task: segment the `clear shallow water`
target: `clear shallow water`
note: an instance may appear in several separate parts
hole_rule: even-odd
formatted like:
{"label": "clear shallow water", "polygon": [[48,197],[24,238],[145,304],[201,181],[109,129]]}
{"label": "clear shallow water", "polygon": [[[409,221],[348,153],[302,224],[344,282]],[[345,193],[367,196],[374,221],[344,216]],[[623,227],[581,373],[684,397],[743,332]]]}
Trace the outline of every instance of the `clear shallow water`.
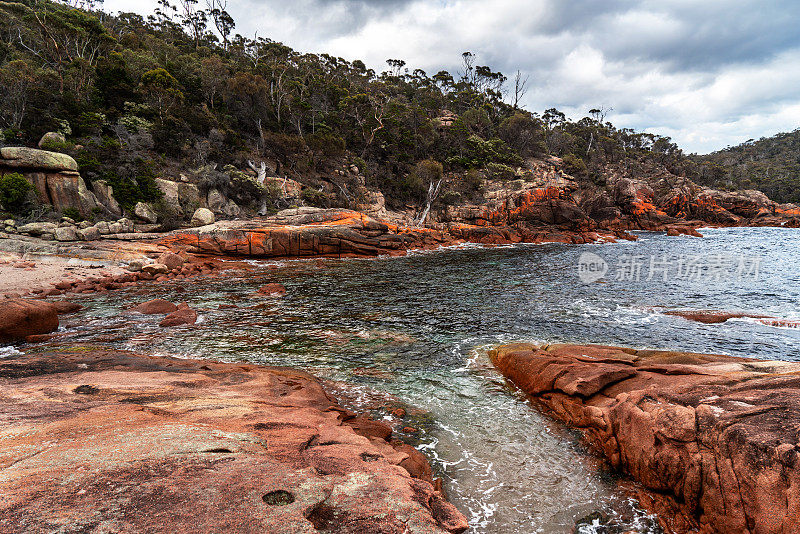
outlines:
{"label": "clear shallow water", "polygon": [[[256,272],[247,278],[214,278],[203,283],[156,284],[142,297],[123,293],[86,297],[87,310],[74,319],[77,338],[102,341],[135,350],[185,356],[303,367],[326,379],[350,383],[351,404],[371,409],[376,398],[419,407],[405,423],[419,430],[405,437],[427,453],[446,483],[450,498],[468,517],[475,533],[657,532],[650,521],[583,453],[575,436],[537,412],[492,369],[485,352],[489,345],[512,341],[587,342],[732,354],[762,358],[800,360],[800,330],[735,319],[719,325],[704,325],[660,313],[667,309],[709,309],[746,312],[800,320],[800,231],[784,229],[706,229],[704,239],[641,233],[639,242],[599,245],[536,245],[488,249],[468,248],[389,259],[255,262]],[[761,257],[758,280],[751,276],[693,280],[647,280],[647,269],[639,281],[615,280],[616,265],[630,254],[649,256],[706,255],[719,253]],[[121,307],[157,297],[186,301],[202,313],[194,328],[159,329],[156,318],[118,314]],[[584,251],[601,255],[612,269],[604,283],[581,284],[575,266]],[[285,298],[254,297],[252,292],[265,282],[281,282],[289,289]],[[580,519],[595,513],[603,517],[600,528]],[[239,309],[217,309],[220,305],[237,304]]]}

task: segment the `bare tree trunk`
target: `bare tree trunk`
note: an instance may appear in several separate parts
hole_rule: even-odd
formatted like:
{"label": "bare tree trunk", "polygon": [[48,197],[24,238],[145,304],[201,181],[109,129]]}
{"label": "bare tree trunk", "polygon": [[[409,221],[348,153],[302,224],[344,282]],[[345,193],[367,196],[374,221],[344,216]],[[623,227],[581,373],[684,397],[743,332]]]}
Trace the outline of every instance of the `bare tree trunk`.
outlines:
{"label": "bare tree trunk", "polygon": [[260,164],[260,167],[256,167],[254,163],[250,160],[248,160],[248,165],[253,171],[257,172],[257,180],[260,185],[264,186],[266,181],[266,163],[262,161]]}
{"label": "bare tree trunk", "polygon": [[[257,173],[257,181],[262,187],[265,186],[266,180],[266,163],[262,161],[258,167],[250,160],[248,160],[248,166]],[[266,195],[263,196],[261,208],[259,208],[258,214],[262,216],[266,215],[267,211],[267,204]]]}
{"label": "bare tree trunk", "polygon": [[433,202],[435,201],[438,196],[439,191],[442,180],[441,179],[435,184],[431,182],[428,189],[427,200],[426,206],[420,218],[417,223],[417,226],[422,226],[427,218]]}
{"label": "bare tree trunk", "polygon": [[515,76],[514,101],[513,107],[515,110],[519,108],[519,103],[528,91],[527,85],[530,77],[526,75],[524,77],[520,70],[518,70]]}

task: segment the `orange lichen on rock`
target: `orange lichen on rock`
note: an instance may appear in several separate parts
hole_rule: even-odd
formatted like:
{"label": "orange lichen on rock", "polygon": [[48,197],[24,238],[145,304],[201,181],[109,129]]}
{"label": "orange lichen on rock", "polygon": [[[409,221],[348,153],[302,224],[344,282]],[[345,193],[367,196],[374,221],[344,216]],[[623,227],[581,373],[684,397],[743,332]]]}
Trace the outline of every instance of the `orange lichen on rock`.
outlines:
{"label": "orange lichen on rock", "polygon": [[588,443],[614,467],[631,475],[646,489],[639,495],[641,503],[658,514],[663,527],[670,533],[711,532],[722,534],[781,534],[800,531],[800,508],[795,504],[800,487],[800,459],[797,445],[800,440],[800,363],[749,359],[728,356],[589,345],[546,345],[516,344],[499,347],[489,352],[492,361],[499,371],[544,408],[569,425],[580,429]]}
{"label": "orange lichen on rock", "polygon": [[438,490],[426,458],[416,449],[393,439],[390,427],[340,407],[313,376],[298,370],[139,355],[127,352],[80,345],[66,349],[13,356],[0,360],[0,387],[3,392],[0,416],[4,421],[3,446],[0,450],[0,532],[87,531],[103,525],[116,532],[316,532],[323,524],[329,532],[402,532],[459,533],[469,528],[465,518]]}
{"label": "orange lichen on rock", "polygon": [[663,215],[667,215],[666,212],[656,207],[653,203],[653,192],[648,189],[637,189],[635,200],[632,203],[632,214],[638,216],[655,214],[660,216]]}
{"label": "orange lichen on rock", "polygon": [[774,213],[789,217],[800,217],[800,207],[788,207],[786,208],[777,206]]}

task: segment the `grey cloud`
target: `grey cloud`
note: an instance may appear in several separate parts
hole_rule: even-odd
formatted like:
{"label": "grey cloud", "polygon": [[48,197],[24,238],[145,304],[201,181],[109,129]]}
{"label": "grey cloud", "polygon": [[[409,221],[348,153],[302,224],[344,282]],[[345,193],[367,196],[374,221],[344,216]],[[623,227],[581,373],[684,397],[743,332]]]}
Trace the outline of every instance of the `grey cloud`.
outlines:
{"label": "grey cloud", "polygon": [[[531,90],[527,98],[528,108],[539,111],[555,105],[577,119],[597,104],[615,107],[609,118],[623,126],[671,133],[691,150],[707,151],[750,138],[776,133],[777,129],[794,129],[800,122],[800,3],[795,0],[692,1],[688,0],[389,0],[229,0],[229,8],[242,34],[268,36],[303,52],[326,52],[352,59],[362,59],[371,67],[381,71],[388,57],[405,59],[410,69],[422,68],[431,73],[444,69],[456,72],[462,50],[477,52],[479,64],[487,64],[511,77],[518,68],[531,76]],[[135,9],[150,10],[135,0],[106,0],[105,8],[115,10],[119,4],[135,2]]]}
{"label": "grey cloud", "polygon": [[243,27],[256,29],[262,20],[252,18],[252,12],[263,12],[267,18],[271,15],[278,18],[290,19],[295,24],[302,27],[319,42],[355,32],[370,21],[406,7],[413,0],[307,0],[271,1],[264,2],[231,2],[228,9],[234,17]]}
{"label": "grey cloud", "polygon": [[615,59],[635,58],[661,62],[671,70],[694,70],[699,71],[714,70],[732,63],[753,63],[773,57],[779,51],[800,46],[800,34],[797,29],[797,22],[800,18],[800,4],[792,2],[748,2],[742,3],[699,2],[671,9],[662,3],[653,5],[651,11],[678,25],[678,31],[664,39],[647,39],[646,28],[644,32],[635,32],[636,40],[627,39],[625,28],[614,27],[614,21],[609,21],[615,31],[606,33],[601,29],[595,31],[592,37],[593,42]]}

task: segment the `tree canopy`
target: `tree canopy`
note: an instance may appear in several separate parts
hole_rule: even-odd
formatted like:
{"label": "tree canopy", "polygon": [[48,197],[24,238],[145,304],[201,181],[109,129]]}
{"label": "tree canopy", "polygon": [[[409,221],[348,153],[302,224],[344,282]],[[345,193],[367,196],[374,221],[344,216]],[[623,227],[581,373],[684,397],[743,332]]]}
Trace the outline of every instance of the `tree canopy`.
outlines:
{"label": "tree canopy", "polygon": [[440,161],[446,173],[465,173],[471,170],[507,177],[529,157],[558,156],[579,179],[601,183],[607,165],[646,160],[667,167],[671,172],[695,177],[707,172],[705,161],[687,158],[669,138],[617,128],[605,120],[606,108],[588,110],[588,116],[572,121],[554,107],[539,114],[523,109],[519,98],[536,84],[518,72],[509,88],[505,75],[479,63],[476,54],[464,52],[459,73],[441,71],[431,76],[419,69],[411,70],[403,59],[389,59],[385,71],[375,72],[359,60],[351,61],[325,54],[302,53],[266,37],[234,35],[236,25],[223,0],[211,0],[204,9],[196,0],[162,1],[148,18],[132,13],[111,15],[84,1],[81,8],[48,0],[0,1],[0,85],[5,93],[0,103],[0,126],[5,144],[34,144],[47,130],[68,133],[74,155],[84,171],[116,183],[137,178],[145,167],[151,173],[210,164],[243,166],[247,160],[265,156],[276,160],[284,171],[298,175],[323,174],[343,163],[358,164],[370,184],[382,190],[390,203],[414,200],[407,178],[421,161]]}

